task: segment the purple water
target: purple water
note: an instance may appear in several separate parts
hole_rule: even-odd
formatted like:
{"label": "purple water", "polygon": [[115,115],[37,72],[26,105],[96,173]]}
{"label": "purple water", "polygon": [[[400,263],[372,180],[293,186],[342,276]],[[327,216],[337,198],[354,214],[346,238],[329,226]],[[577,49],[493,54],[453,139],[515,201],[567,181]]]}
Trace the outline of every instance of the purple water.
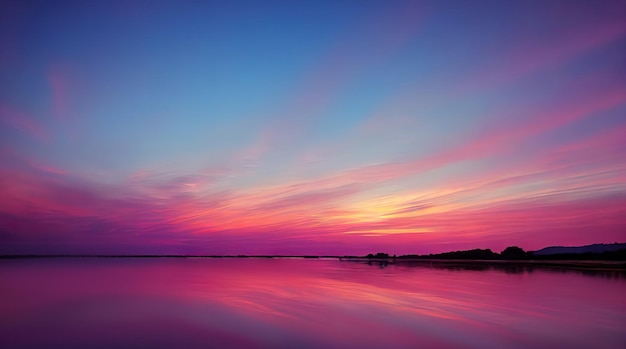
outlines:
{"label": "purple water", "polygon": [[390,265],[385,267],[337,260],[229,259],[34,259],[30,260],[0,260],[0,348],[621,348],[626,348],[626,279],[621,273],[585,274],[573,271],[492,269],[468,270]]}

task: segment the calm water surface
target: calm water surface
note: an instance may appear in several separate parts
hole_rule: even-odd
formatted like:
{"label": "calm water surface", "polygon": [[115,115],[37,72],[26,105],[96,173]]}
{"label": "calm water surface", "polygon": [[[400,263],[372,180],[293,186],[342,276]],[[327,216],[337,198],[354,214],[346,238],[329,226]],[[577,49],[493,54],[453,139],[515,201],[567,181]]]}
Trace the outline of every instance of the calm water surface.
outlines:
{"label": "calm water surface", "polygon": [[43,259],[39,260],[0,260],[0,348],[365,348],[626,348],[626,279],[620,274],[587,275],[576,272],[500,270],[453,270],[441,268],[391,265],[387,267],[335,260],[183,259]]}

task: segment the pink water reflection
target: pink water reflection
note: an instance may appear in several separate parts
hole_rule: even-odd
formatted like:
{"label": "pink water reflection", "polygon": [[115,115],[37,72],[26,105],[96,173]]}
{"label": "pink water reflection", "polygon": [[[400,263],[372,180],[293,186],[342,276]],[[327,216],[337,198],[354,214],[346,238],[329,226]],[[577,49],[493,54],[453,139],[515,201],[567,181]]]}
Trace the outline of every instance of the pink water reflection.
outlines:
{"label": "pink water reflection", "polygon": [[542,271],[507,273],[498,270],[472,271],[389,265],[385,267],[334,260],[184,259],[70,259],[66,260],[0,260],[0,348],[134,347],[167,348],[418,348],[623,348],[626,343],[626,278],[592,277],[573,272],[561,273]]}

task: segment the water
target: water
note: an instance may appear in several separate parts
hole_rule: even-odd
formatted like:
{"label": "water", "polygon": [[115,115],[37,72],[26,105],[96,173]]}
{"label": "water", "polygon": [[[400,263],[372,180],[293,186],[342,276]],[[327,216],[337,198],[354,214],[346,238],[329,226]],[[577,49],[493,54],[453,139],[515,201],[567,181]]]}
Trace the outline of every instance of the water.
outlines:
{"label": "water", "polygon": [[626,348],[626,280],[620,272],[589,275],[571,271],[496,269],[468,270],[390,265],[383,268],[377,265],[333,260],[223,259],[42,259],[38,260],[0,260],[0,348],[409,348]]}

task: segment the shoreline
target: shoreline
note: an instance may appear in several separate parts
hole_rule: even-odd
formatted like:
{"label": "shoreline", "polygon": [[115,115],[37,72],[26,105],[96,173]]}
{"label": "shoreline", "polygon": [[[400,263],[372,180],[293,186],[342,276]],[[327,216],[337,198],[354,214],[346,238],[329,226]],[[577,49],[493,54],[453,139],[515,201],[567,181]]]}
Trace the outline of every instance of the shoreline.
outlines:
{"label": "shoreline", "polygon": [[426,266],[431,265],[455,267],[471,266],[478,267],[530,267],[561,268],[587,270],[626,271],[626,261],[594,260],[495,260],[461,259],[409,258],[373,258],[350,256],[293,256],[271,255],[184,255],[0,255],[0,260],[49,259],[148,259],[164,258],[169,259],[270,259],[295,259],[318,260],[333,260],[362,263],[407,266]]}
{"label": "shoreline", "polygon": [[456,267],[470,266],[497,267],[530,267],[553,268],[560,268],[584,270],[611,271],[619,271],[626,272],[626,261],[583,260],[481,260],[459,259],[441,259],[419,258],[342,258],[342,260],[355,262],[376,263],[382,263],[387,265],[412,266],[423,266],[432,265]]}

